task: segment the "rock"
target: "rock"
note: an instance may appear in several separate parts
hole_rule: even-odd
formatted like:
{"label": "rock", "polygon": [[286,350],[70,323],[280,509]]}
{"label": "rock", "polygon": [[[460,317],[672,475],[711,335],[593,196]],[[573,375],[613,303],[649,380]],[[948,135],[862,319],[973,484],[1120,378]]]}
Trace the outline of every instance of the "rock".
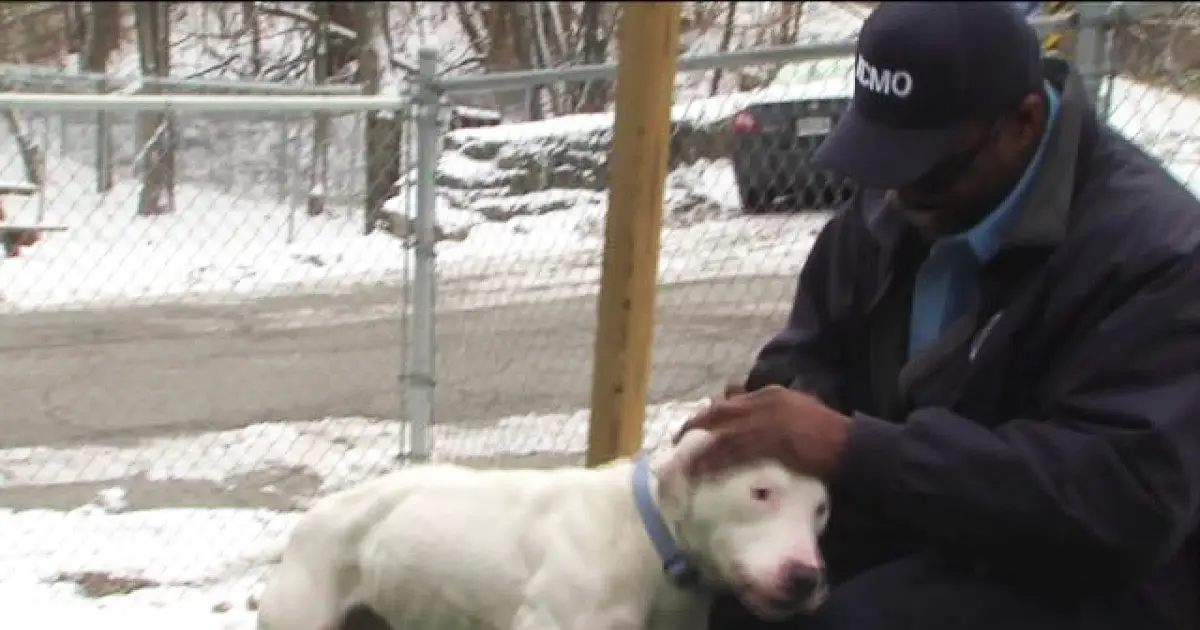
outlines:
{"label": "rock", "polygon": [[465,224],[443,229],[441,235],[438,240],[443,240],[459,242],[466,240],[474,226]]}
{"label": "rock", "polygon": [[461,144],[455,145],[451,139],[456,134],[449,134],[447,150],[458,150],[471,159],[483,161],[490,161],[496,159],[506,143],[500,142],[492,142],[471,138]]}
{"label": "rock", "polygon": [[518,216],[534,216],[567,209],[573,207],[578,203],[578,199],[568,191],[563,191],[563,194],[532,194],[514,197],[501,197],[477,200],[472,206],[472,210],[481,213],[487,220],[503,222]]}
{"label": "rock", "polygon": [[[405,214],[392,210],[386,209],[380,212],[381,216],[378,223],[380,229],[406,242],[412,239],[414,227],[413,222]],[[435,241],[439,242],[444,240],[457,241],[465,240],[473,227],[483,221],[482,217],[478,222],[462,221],[447,225],[435,225],[434,229]]]}
{"label": "rock", "polygon": [[721,205],[709,197],[699,194],[692,190],[680,188],[672,188],[664,192],[664,210],[663,225],[667,227],[684,227],[722,217],[729,213]]}
{"label": "rock", "polygon": [[[444,138],[444,151],[435,180],[439,188],[439,207],[455,207],[457,212],[477,213],[480,221],[509,221],[515,217],[539,215],[575,207],[587,196],[606,192],[610,183],[609,157],[612,139],[612,126],[596,128],[598,119],[580,119],[578,131],[553,135],[553,128],[542,129],[540,136],[528,133],[537,129],[514,129],[511,136],[467,130],[447,134]],[[671,124],[669,167],[673,171],[683,166],[730,156],[734,138],[727,119],[710,124],[677,121]],[[672,225],[682,225],[729,212],[721,204],[697,192],[693,179],[668,182],[664,221]],[[453,220],[437,227],[438,240],[463,240],[478,222]],[[383,218],[388,232],[407,241],[411,236],[411,226],[403,213],[390,212]]]}

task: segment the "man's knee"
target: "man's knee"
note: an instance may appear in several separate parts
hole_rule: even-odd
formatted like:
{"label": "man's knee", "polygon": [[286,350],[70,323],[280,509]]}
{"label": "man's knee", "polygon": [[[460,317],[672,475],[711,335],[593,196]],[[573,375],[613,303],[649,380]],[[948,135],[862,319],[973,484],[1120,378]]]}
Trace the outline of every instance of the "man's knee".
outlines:
{"label": "man's knee", "polygon": [[725,595],[717,598],[712,605],[708,619],[708,630],[805,630],[805,619],[801,617],[779,622],[766,622],[755,617],[732,596]]}

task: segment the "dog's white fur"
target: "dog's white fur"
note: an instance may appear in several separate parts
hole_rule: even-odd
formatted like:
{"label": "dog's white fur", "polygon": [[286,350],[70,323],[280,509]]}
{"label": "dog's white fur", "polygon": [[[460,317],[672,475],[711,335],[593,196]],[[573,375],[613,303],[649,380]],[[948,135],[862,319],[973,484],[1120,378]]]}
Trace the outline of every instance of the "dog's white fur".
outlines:
{"label": "dog's white fur", "polygon": [[[709,599],[703,591],[677,589],[663,574],[661,561],[641,522],[632,494],[632,462],[625,459],[596,469],[518,470],[478,470],[446,465],[413,466],[320,500],[297,525],[260,599],[258,630],[342,630],[345,611],[366,605],[396,630],[466,628],[529,630],[664,630],[704,628]],[[750,607],[766,617],[819,606],[824,588],[785,602],[789,567],[821,568],[816,539],[826,520],[826,491],[818,481],[793,474],[773,462],[763,462],[710,478],[690,479],[684,472],[690,460],[713,439],[704,431],[689,431],[677,445],[652,455],[653,493],[678,545],[696,561],[708,583],[730,586]]]}

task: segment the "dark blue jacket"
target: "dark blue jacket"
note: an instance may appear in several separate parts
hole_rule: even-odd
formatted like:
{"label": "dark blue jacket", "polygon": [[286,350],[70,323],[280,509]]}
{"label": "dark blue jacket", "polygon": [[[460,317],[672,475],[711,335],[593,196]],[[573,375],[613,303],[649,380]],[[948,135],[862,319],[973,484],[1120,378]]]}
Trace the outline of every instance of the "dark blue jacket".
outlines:
{"label": "dark blue jacket", "polygon": [[909,553],[933,551],[954,567],[985,574],[1099,616],[1113,613],[1146,628],[1199,628],[1197,571],[1200,561],[1193,543],[1200,509],[1200,202],[1149,156],[1096,119],[1077,77],[1061,61],[1047,65],[1051,81],[1062,94],[1062,108],[1040,171],[1000,254],[983,268],[979,303],[926,350],[906,356],[914,274],[928,248],[878,191],[865,190],[823,228],[801,274],[788,326],[764,347],[746,383],[751,390],[773,382],[809,391],[855,418],[841,471],[833,486],[833,519],[822,545],[835,582]]}

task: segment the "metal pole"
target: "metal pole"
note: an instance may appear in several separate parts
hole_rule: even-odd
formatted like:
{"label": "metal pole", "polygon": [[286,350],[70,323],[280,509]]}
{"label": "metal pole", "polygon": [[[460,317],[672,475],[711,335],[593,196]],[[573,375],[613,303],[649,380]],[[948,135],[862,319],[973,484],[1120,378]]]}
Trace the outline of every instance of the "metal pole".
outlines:
{"label": "metal pole", "polygon": [[49,119],[44,115],[38,115],[37,120],[37,143],[40,148],[39,158],[34,166],[39,170],[37,181],[39,185],[37,208],[37,223],[44,223],[46,216],[46,192],[49,187],[48,177],[50,153],[49,126]]}
{"label": "metal pole", "polygon": [[[291,184],[291,177],[293,160],[290,154],[292,147],[291,136],[289,128],[289,118],[284,117],[280,125],[280,145],[278,169],[279,173],[279,191],[281,199],[286,198],[287,202],[287,210],[285,244],[290,245],[294,244],[295,240],[297,208],[299,204],[294,193],[295,186]],[[300,170],[301,161],[299,157],[295,158],[296,171]],[[303,133],[302,125],[297,134]]]}
{"label": "metal pole", "polygon": [[408,412],[411,429],[411,458],[415,461],[428,461],[433,449],[432,430],[434,419],[435,368],[435,310],[436,294],[435,235],[436,171],[440,150],[439,117],[439,93],[436,87],[438,59],[436,49],[423,48],[419,51],[418,86],[416,113],[417,141],[416,170],[416,212],[413,234],[414,265],[412,298],[413,312],[408,343]]}
{"label": "metal pole", "polygon": [[86,94],[49,94],[0,92],[0,108],[24,110],[93,112],[100,110],[115,112],[140,112],[170,110],[177,112],[199,112],[209,114],[221,112],[258,112],[267,109],[276,114],[291,113],[336,112],[344,113],[377,111],[382,108],[399,109],[406,105],[408,96],[293,96],[289,95],[271,96],[180,95],[164,94],[112,95],[101,96]]}
{"label": "metal pole", "polygon": [[1102,119],[1107,117],[1108,113],[1105,104],[1100,100],[1101,88],[1108,70],[1108,49],[1107,42],[1109,31],[1108,26],[1104,23],[1109,11],[1109,4],[1105,2],[1080,2],[1077,9],[1080,20],[1079,34],[1076,49],[1076,64],[1090,101],[1097,108],[1097,113]]}
{"label": "metal pole", "polygon": [[[95,125],[95,168],[97,176],[96,188],[98,193],[107,193],[113,185],[111,136],[110,113],[99,108],[95,113],[93,121]],[[101,79],[97,81],[95,90],[97,95],[104,94],[107,90],[105,79]]]}
{"label": "metal pole", "polygon": [[277,191],[276,196],[277,201],[281,204],[288,202],[289,166],[290,136],[288,126],[288,120],[285,116],[278,123],[278,130],[279,134],[277,147],[276,176]]}

